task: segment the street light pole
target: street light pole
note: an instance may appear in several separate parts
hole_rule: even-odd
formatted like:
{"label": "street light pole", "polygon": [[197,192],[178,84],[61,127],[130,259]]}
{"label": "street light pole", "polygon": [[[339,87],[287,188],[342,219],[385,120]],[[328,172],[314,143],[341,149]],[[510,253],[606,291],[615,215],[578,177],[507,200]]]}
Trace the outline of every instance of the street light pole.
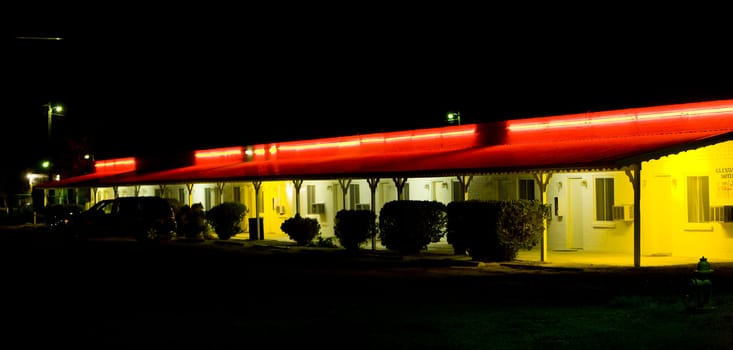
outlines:
{"label": "street light pole", "polygon": [[[54,105],[50,102],[44,105],[47,107],[47,155],[52,163],[54,161],[53,146],[52,130],[53,120],[54,115],[63,116],[63,107],[60,105]],[[51,171],[50,167],[48,171]],[[51,179],[51,176],[48,178]]]}
{"label": "street light pole", "polygon": [[59,105],[53,106],[50,102],[44,106],[47,106],[47,129],[48,141],[50,145],[52,133],[52,117],[53,119],[54,112],[59,113],[63,112],[63,107]]}
{"label": "street light pole", "polygon": [[[48,179],[49,181],[53,180],[54,176],[53,172],[53,168],[55,161],[55,156],[53,148],[54,148],[52,134],[52,124],[53,116],[56,115],[62,116],[63,108],[61,105],[54,105],[50,102],[44,105],[47,109],[47,154],[48,160],[44,161],[43,168],[47,169],[48,175]],[[44,207],[47,205],[48,201],[46,190],[44,190]]]}

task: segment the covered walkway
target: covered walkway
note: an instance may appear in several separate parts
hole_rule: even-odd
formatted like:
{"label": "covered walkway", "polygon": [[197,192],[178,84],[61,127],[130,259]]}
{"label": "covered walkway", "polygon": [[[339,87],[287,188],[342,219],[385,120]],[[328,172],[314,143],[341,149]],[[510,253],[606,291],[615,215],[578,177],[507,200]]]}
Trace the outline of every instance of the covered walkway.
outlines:
{"label": "covered walkway", "polygon": [[[580,268],[597,267],[634,267],[634,259],[631,253],[624,254],[620,253],[590,252],[579,250],[567,250],[561,251],[549,250],[546,262],[540,262],[540,247],[538,246],[531,250],[520,250],[516,259],[512,263],[532,265],[539,265],[549,267],[576,267]],[[701,257],[695,256],[649,255],[641,256],[642,266],[680,266],[689,265],[693,270]],[[414,256],[409,256],[404,258],[419,258],[452,259],[463,261],[471,261],[470,256],[460,256],[454,255],[452,246],[445,242],[431,243],[426,250]],[[247,233],[234,236],[229,243],[234,244],[268,246],[278,249],[296,248],[294,242],[289,240],[249,240]],[[712,265],[723,263],[732,264],[733,260],[711,256],[705,256]],[[370,252],[370,247],[363,247],[361,251]],[[377,251],[386,252],[385,248],[378,246]],[[302,248],[306,249],[319,249],[317,248]]]}

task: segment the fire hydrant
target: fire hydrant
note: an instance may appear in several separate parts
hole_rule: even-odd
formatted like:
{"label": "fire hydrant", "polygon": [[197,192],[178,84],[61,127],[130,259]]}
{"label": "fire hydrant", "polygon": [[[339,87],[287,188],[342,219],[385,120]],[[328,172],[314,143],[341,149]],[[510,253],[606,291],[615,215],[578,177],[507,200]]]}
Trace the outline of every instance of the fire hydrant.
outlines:
{"label": "fire hydrant", "polygon": [[709,279],[714,269],[711,269],[710,265],[706,258],[702,256],[699,261],[690,282],[690,284],[693,300],[691,300],[695,309],[710,309],[713,307],[710,305],[712,292],[712,281]]}

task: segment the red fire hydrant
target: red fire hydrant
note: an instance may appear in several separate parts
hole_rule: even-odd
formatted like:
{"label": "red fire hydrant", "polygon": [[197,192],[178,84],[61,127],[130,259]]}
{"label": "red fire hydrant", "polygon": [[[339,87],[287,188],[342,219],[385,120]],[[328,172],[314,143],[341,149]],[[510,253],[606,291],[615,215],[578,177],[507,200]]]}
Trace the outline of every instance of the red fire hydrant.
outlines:
{"label": "red fire hydrant", "polygon": [[703,255],[699,261],[691,279],[690,284],[692,294],[691,306],[696,309],[710,309],[714,308],[710,305],[712,293],[712,282],[710,278],[713,271],[711,268],[709,263]]}

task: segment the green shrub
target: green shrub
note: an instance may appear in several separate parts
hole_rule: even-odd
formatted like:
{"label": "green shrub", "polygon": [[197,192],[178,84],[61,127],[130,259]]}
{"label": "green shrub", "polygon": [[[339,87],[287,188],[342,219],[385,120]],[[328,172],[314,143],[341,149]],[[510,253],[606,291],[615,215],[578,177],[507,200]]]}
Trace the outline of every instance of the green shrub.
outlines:
{"label": "green shrub", "polygon": [[[449,217],[448,218],[451,236],[449,243],[466,244],[460,248],[465,248],[467,252],[473,260],[486,261],[505,261],[507,254],[499,241],[496,229],[500,207],[502,202],[493,200],[487,201],[476,201],[466,201],[461,205],[454,205]],[[450,222],[458,220],[458,224]]]}
{"label": "green shrub", "polygon": [[246,207],[244,204],[237,202],[223,202],[207,211],[206,218],[214,229],[219,239],[226,240],[238,233],[242,232],[241,224],[247,211]]}
{"label": "green shrub", "polygon": [[195,203],[191,206],[185,205],[181,207],[176,215],[179,234],[186,238],[195,239],[203,239],[205,235],[209,230],[209,225],[206,219],[206,214],[201,203]]}
{"label": "green shrub", "polygon": [[360,246],[377,234],[378,229],[376,219],[376,214],[370,210],[341,210],[336,214],[334,229],[335,235],[338,239],[341,246],[347,250],[352,251],[358,251]]}
{"label": "green shrub", "polygon": [[379,239],[387,249],[394,250],[404,254],[414,254],[424,249],[432,242],[438,242],[445,234],[447,219],[445,204],[435,201],[420,201],[399,200],[386,203],[380,211],[379,220]]}
{"label": "green shrub", "polygon": [[519,249],[531,249],[541,242],[545,226],[544,219],[551,220],[551,214],[550,207],[537,201],[529,200],[515,200],[504,203],[501,207],[497,224],[497,233],[501,244],[513,254],[512,259],[515,258]]}
{"label": "green shrub", "polygon": [[447,232],[446,234],[447,242],[453,246],[454,254],[459,255],[466,255],[471,244],[472,237],[475,233],[486,231],[487,227],[488,202],[476,200],[469,200],[467,201],[456,201],[448,203],[446,207],[447,215]]}
{"label": "green shrub", "polygon": [[510,261],[516,258],[519,249],[530,249],[537,245],[541,240],[544,229],[544,219],[550,219],[550,210],[548,205],[544,205],[537,201],[527,200],[499,201],[468,201],[463,204],[453,206],[448,219],[448,223],[450,236],[449,243],[458,245],[462,248],[466,243],[468,252],[473,260],[488,261]]}
{"label": "green shrub", "polygon": [[311,243],[316,237],[320,235],[320,225],[316,219],[310,218],[304,218],[297,212],[294,217],[286,219],[280,226],[281,230],[289,236],[291,240],[295,241],[297,245],[305,246]]}

